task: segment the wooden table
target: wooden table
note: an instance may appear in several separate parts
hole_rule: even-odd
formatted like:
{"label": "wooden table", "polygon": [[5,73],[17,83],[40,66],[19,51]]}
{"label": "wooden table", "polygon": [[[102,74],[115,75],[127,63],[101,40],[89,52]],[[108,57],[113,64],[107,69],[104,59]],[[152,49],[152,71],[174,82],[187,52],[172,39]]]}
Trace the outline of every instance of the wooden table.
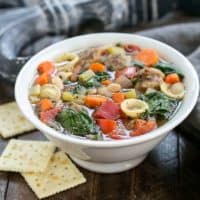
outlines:
{"label": "wooden table", "polygon": [[[80,169],[87,179],[87,183],[81,185],[69,190],[46,199],[53,200],[136,200],[158,200],[186,199],[190,200],[200,199],[200,190],[199,186],[200,174],[200,164],[199,160],[200,156],[200,147],[196,144],[185,138],[180,131],[174,129],[165,139],[165,140],[152,151],[147,158],[140,166],[125,172],[116,174],[108,175],[93,173],[81,168]],[[36,197],[19,173],[10,173],[0,172],[0,200],[36,200]],[[13,88],[0,81],[0,101],[1,103],[13,100]],[[35,140],[45,140],[45,137],[39,131],[33,131],[35,132],[25,134],[16,138]],[[6,140],[0,139],[0,151],[2,152],[8,141]]]}

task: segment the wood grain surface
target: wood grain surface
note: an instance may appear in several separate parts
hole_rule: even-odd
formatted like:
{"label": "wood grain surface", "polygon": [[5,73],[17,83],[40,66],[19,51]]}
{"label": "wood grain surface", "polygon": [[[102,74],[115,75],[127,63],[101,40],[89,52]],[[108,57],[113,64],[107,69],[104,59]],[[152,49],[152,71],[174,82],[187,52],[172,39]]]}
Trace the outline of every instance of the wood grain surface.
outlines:
{"label": "wood grain surface", "polygon": [[[51,200],[159,200],[186,199],[199,200],[200,198],[199,184],[200,178],[200,164],[199,160],[200,156],[200,147],[196,144],[184,137],[180,131],[174,130],[166,137],[164,141],[155,148],[141,165],[135,168],[125,172],[116,174],[108,175],[93,173],[81,168],[80,169],[87,179],[87,183],[81,185],[72,189],[60,193],[46,199]],[[20,175],[17,173],[10,173],[0,172],[0,200],[36,200],[37,198]],[[11,101],[14,99],[13,94],[13,87],[5,84],[3,81],[0,81],[0,103]],[[16,137],[25,140],[45,140],[45,137],[39,131],[36,131]],[[0,151],[1,153],[8,141],[6,140],[0,139]]]}

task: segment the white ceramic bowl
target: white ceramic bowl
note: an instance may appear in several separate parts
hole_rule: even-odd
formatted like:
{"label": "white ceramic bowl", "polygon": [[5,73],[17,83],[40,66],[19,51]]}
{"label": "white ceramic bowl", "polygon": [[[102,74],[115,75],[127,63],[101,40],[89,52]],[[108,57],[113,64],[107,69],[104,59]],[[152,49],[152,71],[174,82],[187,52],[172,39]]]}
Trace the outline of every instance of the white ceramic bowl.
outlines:
{"label": "white ceramic bowl", "polygon": [[[199,84],[197,74],[191,63],[180,53],[173,48],[161,42],[148,38],[132,34],[114,33],[99,33],[97,34],[92,34],[75,37],[59,42],[46,48],[38,53],[29,60],[22,69],[18,76],[15,87],[15,97],[20,109],[27,119],[32,123],[50,140],[67,153],[79,165],[92,171],[104,173],[113,173],[127,170],[137,165],[142,162],[149,152],[167,136],[168,132],[182,122],[189,114],[192,110],[198,98]],[[71,136],[62,134],[42,123],[34,113],[28,98],[28,90],[31,85],[36,72],[36,68],[41,61],[51,59],[64,52],[71,52],[95,46],[108,44],[117,42],[132,43],[141,46],[141,47],[152,48],[158,51],[161,57],[175,64],[176,67],[182,71],[185,76],[186,94],[181,107],[171,120],[157,129],[147,134],[129,139],[117,141],[96,141],[79,139]]]}

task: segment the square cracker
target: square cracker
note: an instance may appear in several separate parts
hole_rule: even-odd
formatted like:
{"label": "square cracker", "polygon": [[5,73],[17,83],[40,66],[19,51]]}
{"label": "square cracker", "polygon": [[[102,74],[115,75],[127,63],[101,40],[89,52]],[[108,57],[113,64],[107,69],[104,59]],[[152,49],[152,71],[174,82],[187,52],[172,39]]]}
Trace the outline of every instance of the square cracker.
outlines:
{"label": "square cracker", "polygon": [[8,144],[4,150],[0,158],[0,170],[4,171],[25,172],[44,172],[55,150],[55,146],[50,142],[44,141],[33,141],[21,140],[11,139]]}
{"label": "square cracker", "polygon": [[30,131],[35,129],[33,125],[27,120],[24,117],[18,107],[15,101],[10,103],[8,103],[1,105],[0,106],[0,136],[1,134],[3,138],[6,138],[21,134],[25,132]]}
{"label": "square cracker", "polygon": [[46,171],[42,173],[22,173],[23,178],[24,177],[28,184],[32,189],[34,191],[38,198],[44,198],[52,195],[65,190],[76,186],[85,182],[86,182],[86,180],[82,174],[70,160],[65,153],[61,152],[56,152],[50,161]]}

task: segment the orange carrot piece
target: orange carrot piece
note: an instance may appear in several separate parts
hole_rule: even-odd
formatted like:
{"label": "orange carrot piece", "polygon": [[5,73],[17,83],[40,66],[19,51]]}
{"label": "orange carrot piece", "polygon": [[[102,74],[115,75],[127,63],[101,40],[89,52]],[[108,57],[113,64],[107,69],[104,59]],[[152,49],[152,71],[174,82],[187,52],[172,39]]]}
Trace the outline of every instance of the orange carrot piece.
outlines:
{"label": "orange carrot piece", "polygon": [[42,85],[47,84],[49,81],[49,75],[46,73],[45,73],[41,74],[41,75],[37,77],[36,82],[37,84]]}
{"label": "orange carrot piece", "polygon": [[92,108],[99,106],[106,101],[107,101],[107,98],[103,96],[97,95],[89,95],[85,96],[85,105]]}
{"label": "orange carrot piece", "polygon": [[48,61],[43,61],[45,62],[40,63],[37,69],[39,74],[47,73],[51,74],[49,73],[53,72],[54,68],[54,64],[52,62]]}
{"label": "orange carrot piece", "polygon": [[100,127],[100,129],[101,129],[103,133],[107,134],[111,132],[117,128],[117,124],[115,120],[107,119],[98,119],[97,122]]}
{"label": "orange carrot piece", "polygon": [[135,122],[134,130],[133,131],[130,135],[133,136],[137,136],[142,135],[153,130],[157,127],[157,125],[155,121],[146,121],[141,119],[137,119]]}
{"label": "orange carrot piece", "polygon": [[106,71],[106,69],[105,65],[104,65],[100,63],[93,63],[90,65],[90,69],[95,72],[102,72]]}
{"label": "orange carrot piece", "polygon": [[165,82],[170,84],[174,84],[175,83],[180,82],[180,78],[178,74],[174,73],[170,74],[168,74],[165,79]]}
{"label": "orange carrot piece", "polygon": [[113,82],[110,80],[103,80],[101,83],[106,86],[111,84]]}
{"label": "orange carrot piece", "polygon": [[144,49],[140,51],[134,58],[139,61],[140,61],[146,65],[147,66],[151,67],[151,66],[156,64],[159,60],[159,56],[157,52],[155,50],[151,49]]}
{"label": "orange carrot piece", "polygon": [[38,104],[41,111],[46,111],[53,108],[54,107],[52,101],[46,98],[42,99],[41,99]]}
{"label": "orange carrot piece", "polygon": [[114,93],[112,94],[112,98],[115,103],[122,103],[120,102],[124,101],[125,97],[125,94],[123,93],[117,92],[119,93]]}

